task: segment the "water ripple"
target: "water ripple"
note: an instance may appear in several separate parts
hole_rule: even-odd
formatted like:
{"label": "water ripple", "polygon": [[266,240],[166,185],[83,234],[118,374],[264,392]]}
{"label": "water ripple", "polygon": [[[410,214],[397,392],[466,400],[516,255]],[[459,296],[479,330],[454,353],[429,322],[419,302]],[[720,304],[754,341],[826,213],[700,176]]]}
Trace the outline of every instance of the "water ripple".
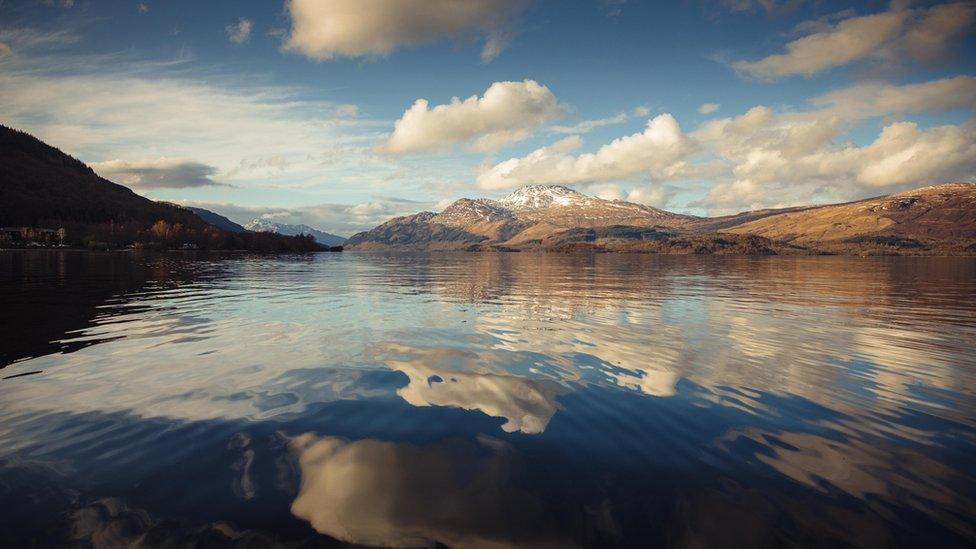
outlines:
{"label": "water ripple", "polygon": [[[50,516],[84,518],[84,532],[106,536],[119,521],[133,520],[167,540],[214,534],[214,524],[234,523],[233,539],[301,539],[322,534],[345,542],[385,544],[662,545],[769,542],[886,545],[976,542],[976,352],[976,260],[961,258],[749,258],[502,254],[253,256],[19,253],[0,253],[0,297],[6,308],[0,362],[0,504],[34,498]],[[0,537],[29,539],[30,520],[19,526],[0,518]],[[173,522],[194,525],[191,531],[166,531]],[[360,509],[384,509],[367,521]]]}

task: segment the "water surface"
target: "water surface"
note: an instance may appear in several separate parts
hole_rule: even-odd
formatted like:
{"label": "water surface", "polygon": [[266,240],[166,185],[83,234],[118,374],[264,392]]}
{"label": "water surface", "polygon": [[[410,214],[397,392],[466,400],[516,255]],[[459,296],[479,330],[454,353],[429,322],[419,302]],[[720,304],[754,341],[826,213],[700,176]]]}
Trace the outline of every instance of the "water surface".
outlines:
{"label": "water surface", "polygon": [[186,254],[149,255],[36,251],[0,253],[0,510],[0,543],[5,545],[232,544],[521,546],[962,545],[976,543],[976,263],[972,258],[755,258],[500,254],[385,255],[344,253],[286,257]]}

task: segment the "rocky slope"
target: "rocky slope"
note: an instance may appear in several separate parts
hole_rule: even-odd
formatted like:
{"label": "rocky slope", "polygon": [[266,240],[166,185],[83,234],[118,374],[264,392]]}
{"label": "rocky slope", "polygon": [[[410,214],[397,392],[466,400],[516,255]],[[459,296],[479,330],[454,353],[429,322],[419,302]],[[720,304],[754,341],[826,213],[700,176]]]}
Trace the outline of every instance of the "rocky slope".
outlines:
{"label": "rocky slope", "polygon": [[470,250],[509,249],[636,251],[663,253],[976,253],[976,183],[954,183],[845,204],[765,210],[713,218],[706,218],[677,214],[638,204],[590,197],[565,187],[552,185],[523,187],[500,200],[460,199],[438,214],[429,212],[393,219],[376,228],[350,237],[345,246],[352,249]]}

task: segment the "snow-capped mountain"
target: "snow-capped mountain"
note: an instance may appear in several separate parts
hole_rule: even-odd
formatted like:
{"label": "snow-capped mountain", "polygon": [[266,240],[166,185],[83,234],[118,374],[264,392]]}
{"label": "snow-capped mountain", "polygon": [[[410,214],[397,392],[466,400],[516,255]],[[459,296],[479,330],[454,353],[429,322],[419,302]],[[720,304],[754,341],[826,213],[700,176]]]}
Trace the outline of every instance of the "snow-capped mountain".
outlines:
{"label": "snow-capped mountain", "polygon": [[[521,188],[500,200],[463,198],[456,201],[439,213],[423,217],[410,216],[389,221],[373,231],[359,234],[350,239],[349,244],[370,247],[387,245],[402,246],[407,242],[413,247],[423,247],[417,235],[430,235],[439,247],[447,246],[448,242],[468,245],[472,242],[484,242],[518,246],[526,242],[535,242],[553,233],[569,229],[613,226],[675,228],[686,225],[696,218],[624,201],[609,200],[588,196],[566,187],[557,185],[534,185]],[[433,230],[423,225],[434,225],[450,229],[446,231]]]}
{"label": "snow-capped mountain", "polygon": [[514,211],[544,208],[552,206],[569,206],[586,204],[589,197],[567,187],[556,185],[534,185],[520,188],[498,201],[502,206]]}
{"label": "snow-capped mountain", "polygon": [[482,224],[503,222],[509,224],[517,220],[520,224],[543,223],[557,227],[589,227],[613,225],[647,226],[656,225],[675,227],[686,225],[693,217],[668,212],[656,208],[619,200],[608,200],[585,195],[567,187],[556,185],[535,185],[520,188],[500,200],[462,198],[452,204],[437,216],[434,221],[453,226],[462,226],[474,223]]}
{"label": "snow-capped mountain", "polygon": [[318,230],[304,224],[298,224],[294,225],[279,223],[267,219],[257,218],[243,225],[245,229],[255,232],[271,232],[289,236],[295,236],[301,234],[312,236],[317,243],[328,246],[335,246],[342,245],[346,240],[345,238]]}

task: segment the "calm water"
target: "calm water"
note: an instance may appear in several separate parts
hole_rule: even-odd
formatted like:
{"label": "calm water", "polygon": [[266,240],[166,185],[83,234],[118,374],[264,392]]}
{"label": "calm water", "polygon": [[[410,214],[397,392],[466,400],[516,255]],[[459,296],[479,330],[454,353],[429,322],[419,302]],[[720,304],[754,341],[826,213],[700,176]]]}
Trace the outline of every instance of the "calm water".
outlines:
{"label": "calm water", "polygon": [[976,541],[976,259],[750,258],[488,254],[405,255],[331,254],[291,257],[0,252],[0,545],[236,544],[520,546],[703,546],[750,545],[963,546]]}

